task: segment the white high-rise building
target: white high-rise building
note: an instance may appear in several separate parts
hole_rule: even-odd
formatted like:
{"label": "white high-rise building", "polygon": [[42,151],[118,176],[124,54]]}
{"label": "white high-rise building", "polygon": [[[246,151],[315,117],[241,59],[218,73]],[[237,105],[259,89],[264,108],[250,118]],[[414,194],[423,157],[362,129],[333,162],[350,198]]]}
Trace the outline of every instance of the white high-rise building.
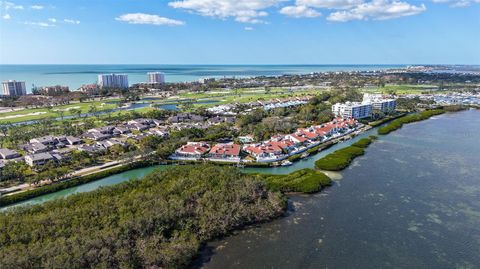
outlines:
{"label": "white high-rise building", "polygon": [[368,103],[351,102],[347,102],[345,103],[336,103],[336,104],[332,106],[332,111],[335,116],[337,116],[345,118],[351,118],[360,119],[370,117],[372,114],[372,104]]}
{"label": "white high-rise building", "polygon": [[98,85],[102,88],[122,88],[124,89],[129,87],[128,79],[128,75],[124,74],[100,74],[102,75],[98,75]]}
{"label": "white high-rise building", "polygon": [[3,81],[2,84],[2,91],[1,95],[8,96],[19,96],[26,95],[26,89],[25,82],[23,81],[7,80],[9,81]]}
{"label": "white high-rise building", "polygon": [[148,79],[148,83],[155,83],[164,84],[165,82],[165,74],[162,72],[149,72],[148,74],[147,72]]}

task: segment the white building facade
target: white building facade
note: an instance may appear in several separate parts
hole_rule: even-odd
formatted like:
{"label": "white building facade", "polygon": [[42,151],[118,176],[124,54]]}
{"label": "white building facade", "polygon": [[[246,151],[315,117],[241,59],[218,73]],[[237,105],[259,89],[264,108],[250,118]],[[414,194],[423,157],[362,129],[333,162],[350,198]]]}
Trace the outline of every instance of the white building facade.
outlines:
{"label": "white building facade", "polygon": [[148,74],[147,72],[148,79],[148,83],[157,83],[164,84],[165,82],[165,74],[161,72],[149,72]]}
{"label": "white building facade", "polygon": [[8,96],[21,96],[26,95],[26,89],[25,82],[23,81],[7,80],[9,81],[3,81],[2,84],[2,91],[1,95]]}
{"label": "white building facade", "polygon": [[334,115],[338,117],[349,118],[360,119],[364,118],[371,117],[373,108],[372,104],[368,103],[351,102],[348,102],[344,103],[337,103],[332,106],[332,111]]}
{"label": "white building facade", "polygon": [[396,108],[396,99],[386,98],[380,94],[371,94],[365,93],[363,97],[363,103],[371,103],[374,110],[379,111],[386,113],[394,111]]}
{"label": "white building facade", "polygon": [[98,85],[102,88],[122,88],[124,89],[129,87],[128,79],[128,75],[124,74],[100,74],[102,75],[98,75]]}

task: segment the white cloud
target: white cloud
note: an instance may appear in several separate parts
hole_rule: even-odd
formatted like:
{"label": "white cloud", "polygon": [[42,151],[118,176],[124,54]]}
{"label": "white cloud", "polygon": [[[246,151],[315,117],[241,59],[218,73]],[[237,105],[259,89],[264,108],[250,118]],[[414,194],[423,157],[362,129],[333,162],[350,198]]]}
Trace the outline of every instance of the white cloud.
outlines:
{"label": "white cloud", "polygon": [[202,16],[212,17],[224,19],[231,17],[233,17],[236,21],[246,23],[266,23],[260,18],[268,16],[268,13],[264,10],[279,4],[286,0],[178,0],[180,1],[169,2],[168,5],[174,8],[184,9],[193,12]]}
{"label": "white cloud", "polygon": [[0,5],[1,9],[7,10],[12,9],[22,10],[25,8],[21,5],[18,5],[12,2],[2,1],[0,1]]}
{"label": "white cloud", "polygon": [[304,6],[316,8],[338,9],[348,9],[363,3],[365,1],[361,0],[297,0],[296,3],[297,6]]}
{"label": "white cloud", "polygon": [[245,27],[244,30],[247,31],[252,31],[255,29],[252,27]]}
{"label": "white cloud", "polygon": [[11,19],[11,16],[9,14],[6,14],[1,17],[5,20],[7,20]]}
{"label": "white cloud", "polygon": [[80,21],[79,20],[67,19],[62,20],[66,23],[73,24],[80,24]]}
{"label": "white cloud", "polygon": [[30,8],[38,10],[44,9],[44,6],[38,5],[32,5]]}
{"label": "white cloud", "polygon": [[56,23],[57,20],[54,18],[49,18],[48,21],[52,23]]}
{"label": "white cloud", "polygon": [[161,25],[176,26],[185,24],[185,22],[158,16],[159,15],[155,15],[140,13],[131,13],[129,14],[124,14],[116,18],[115,19],[119,21],[123,21],[128,23],[131,24],[140,24]]}
{"label": "white cloud", "polygon": [[373,0],[373,1],[366,3],[358,5],[353,8],[346,10],[339,11],[331,13],[326,19],[330,21],[343,22],[354,20],[367,20],[371,19],[376,20],[385,20],[397,18],[407,16],[415,15],[425,11],[427,9],[423,3],[419,6],[412,5],[408,3],[395,0]]}
{"label": "white cloud", "polygon": [[47,22],[32,22],[26,21],[28,22],[24,22],[24,24],[29,25],[43,27],[54,27],[55,25],[56,24],[52,24]]}
{"label": "white cloud", "polygon": [[449,4],[450,7],[466,7],[471,5],[472,4],[476,3],[480,3],[480,0],[432,0],[432,2],[436,3],[445,4]]}
{"label": "white cloud", "polygon": [[299,18],[312,18],[321,16],[321,13],[313,9],[306,6],[285,6],[287,7],[283,7],[280,11],[280,13],[286,15],[290,17]]}

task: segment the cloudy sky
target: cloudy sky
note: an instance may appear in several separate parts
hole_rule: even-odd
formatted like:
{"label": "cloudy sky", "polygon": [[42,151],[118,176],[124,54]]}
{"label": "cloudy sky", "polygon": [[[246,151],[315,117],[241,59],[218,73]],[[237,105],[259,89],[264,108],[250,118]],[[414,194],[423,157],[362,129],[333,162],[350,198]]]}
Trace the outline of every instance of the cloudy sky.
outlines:
{"label": "cloudy sky", "polygon": [[458,64],[480,64],[480,0],[37,0],[0,0],[0,63],[67,63],[148,63],[171,64],[405,64],[437,63]]}

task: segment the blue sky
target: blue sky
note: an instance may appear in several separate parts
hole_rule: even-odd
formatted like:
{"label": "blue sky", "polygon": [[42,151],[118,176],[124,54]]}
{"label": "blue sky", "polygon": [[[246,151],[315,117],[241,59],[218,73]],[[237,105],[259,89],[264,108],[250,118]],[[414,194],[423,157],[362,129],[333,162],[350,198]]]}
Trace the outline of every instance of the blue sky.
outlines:
{"label": "blue sky", "polygon": [[100,64],[135,63],[178,64],[398,64],[480,64],[480,0],[235,0],[12,0],[2,1],[0,5],[0,63],[17,64],[81,64],[96,63]]}

